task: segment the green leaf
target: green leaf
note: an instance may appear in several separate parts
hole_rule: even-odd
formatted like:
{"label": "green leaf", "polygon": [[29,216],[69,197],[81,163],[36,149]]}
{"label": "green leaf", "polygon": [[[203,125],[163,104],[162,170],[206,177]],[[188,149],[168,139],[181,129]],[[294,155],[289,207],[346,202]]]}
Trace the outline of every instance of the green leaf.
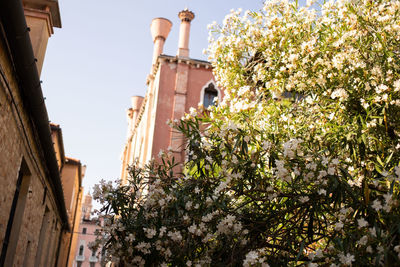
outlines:
{"label": "green leaf", "polygon": [[300,250],[299,248],[299,253],[297,254],[295,262],[296,260],[296,262],[298,261],[300,257],[303,253],[305,242],[304,238],[301,243]]}
{"label": "green leaf", "polygon": [[391,160],[393,155],[394,155],[394,152],[393,152],[386,158],[385,163],[385,165],[388,165],[389,164]]}
{"label": "green leaf", "polygon": [[382,161],[379,155],[376,157],[378,163],[383,167],[386,165],[382,162]]}

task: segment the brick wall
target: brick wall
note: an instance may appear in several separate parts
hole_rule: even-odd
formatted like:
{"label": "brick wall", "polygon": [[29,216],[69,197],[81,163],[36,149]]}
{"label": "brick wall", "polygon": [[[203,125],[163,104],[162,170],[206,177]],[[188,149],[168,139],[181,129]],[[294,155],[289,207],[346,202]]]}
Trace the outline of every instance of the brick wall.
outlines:
{"label": "brick wall", "polygon": [[[35,262],[40,262],[40,266],[45,266],[54,261],[61,229],[61,220],[49,182],[46,173],[46,166],[41,153],[41,148],[31,121],[23,104],[18,86],[4,41],[0,38],[0,165],[0,207],[1,211],[0,218],[0,243],[2,247],[9,218],[21,164],[25,161],[26,175],[30,176],[29,190],[27,194],[24,212],[20,220],[20,229],[17,241],[16,252],[14,256],[14,266],[34,266]],[[46,233],[42,235],[42,239],[39,245],[41,229],[46,229]],[[41,246],[42,257],[37,256],[37,251]],[[47,244],[55,244],[56,248]],[[46,209],[48,210],[44,218]],[[14,220],[14,224],[19,223]]]}

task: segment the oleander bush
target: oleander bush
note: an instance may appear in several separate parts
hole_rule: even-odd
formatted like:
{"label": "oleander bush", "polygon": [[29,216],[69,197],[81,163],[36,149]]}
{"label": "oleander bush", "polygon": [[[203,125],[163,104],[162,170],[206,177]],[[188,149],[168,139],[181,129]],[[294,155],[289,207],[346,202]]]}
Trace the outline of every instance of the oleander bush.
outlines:
{"label": "oleander bush", "polygon": [[372,266],[400,266],[400,210],[399,206],[400,154],[400,1],[346,0],[310,3],[304,8],[293,1],[266,1],[261,12],[232,11],[221,25],[211,25],[210,45],[207,51],[219,86],[224,89],[225,98],[217,107],[193,109],[181,120],[171,124],[185,136],[187,160],[181,165],[176,163],[171,152],[161,152],[159,157],[144,167],[132,166],[130,170],[131,177],[126,185],[101,182],[94,195],[103,205],[100,215],[105,218],[105,224],[95,245],[102,245],[109,260],[128,266]]}

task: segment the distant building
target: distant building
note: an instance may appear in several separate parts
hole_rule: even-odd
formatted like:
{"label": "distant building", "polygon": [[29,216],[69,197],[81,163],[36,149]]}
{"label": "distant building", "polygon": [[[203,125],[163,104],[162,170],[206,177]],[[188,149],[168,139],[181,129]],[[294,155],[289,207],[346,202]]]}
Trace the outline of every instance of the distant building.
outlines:
{"label": "distant building", "polygon": [[82,203],[81,208],[82,206],[81,216],[81,220],[90,220],[91,216],[92,209],[93,207],[92,202],[92,198],[90,194],[88,194],[84,197],[84,201]]}
{"label": "distant building", "polygon": [[62,171],[62,181],[65,200],[69,222],[71,226],[71,230],[68,234],[69,240],[69,246],[67,250],[64,251],[67,252],[59,257],[66,256],[67,258],[67,266],[72,266],[74,261],[75,252],[78,240],[78,231],[81,220],[81,210],[83,190],[82,183],[86,167],[84,164],[83,167],[79,160],[70,158],[67,157],[65,163],[64,167]]}
{"label": "distant building", "polygon": [[173,24],[166,18],[154,18],[151,24],[151,32],[154,44],[154,48],[151,72],[147,81],[148,87],[145,97],[137,96],[132,97],[132,107],[128,111],[128,129],[127,140],[123,151],[122,162],[121,178],[125,183],[128,176],[127,168],[137,160],[138,164],[142,166],[157,156],[161,149],[165,151],[169,148],[173,151],[175,158],[178,162],[183,162],[185,142],[182,135],[174,131],[165,123],[169,120],[178,120],[193,107],[197,108],[199,103],[206,107],[213,104],[214,97],[222,99],[222,93],[216,85],[210,62],[189,58],[189,43],[190,25],[194,17],[194,13],[186,9],[177,14],[181,21],[178,51],[176,56],[170,56],[162,54],[164,44]]}
{"label": "distant building", "polygon": [[86,195],[82,204],[82,218],[81,222],[79,226],[78,235],[78,240],[74,256],[74,262],[73,267],[100,267],[100,251],[92,251],[88,245],[95,240],[96,236],[95,234],[96,230],[100,228],[100,221],[96,218],[91,218],[92,202],[92,198],[89,194]]}
{"label": "distant building", "polygon": [[[65,173],[71,163],[69,159],[65,158],[61,130],[58,125],[49,125],[49,120],[43,96],[39,77],[45,55],[48,39],[53,32],[53,27],[61,27],[60,14],[57,0],[1,0],[0,5],[0,199],[0,245],[1,249],[0,266],[67,266],[68,256],[73,245],[73,230],[79,217],[75,210],[80,210],[79,192],[83,175],[80,162],[76,165],[74,174]],[[64,190],[71,186],[79,190],[71,194]]]}

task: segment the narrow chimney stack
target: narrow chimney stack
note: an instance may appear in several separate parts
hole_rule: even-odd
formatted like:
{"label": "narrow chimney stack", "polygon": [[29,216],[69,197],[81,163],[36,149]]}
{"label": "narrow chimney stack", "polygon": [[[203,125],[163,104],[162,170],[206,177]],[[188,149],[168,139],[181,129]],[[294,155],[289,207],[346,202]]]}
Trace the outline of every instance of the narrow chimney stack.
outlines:
{"label": "narrow chimney stack", "polygon": [[58,1],[50,0],[23,0],[24,12],[26,20],[27,25],[30,29],[30,33],[29,33],[35,58],[37,59],[37,67],[40,76],[42,70],[43,62],[45,57],[48,41],[48,40],[54,32],[53,28],[56,27],[61,28],[61,21],[59,8]]}
{"label": "narrow chimney stack", "polygon": [[185,8],[185,9],[180,12],[179,12],[178,16],[181,21],[179,39],[179,43],[177,56],[180,57],[189,57],[189,45],[190,25],[191,21],[193,20],[195,16],[194,13]]}
{"label": "narrow chimney stack", "polygon": [[144,98],[141,96],[133,96],[131,97],[132,109],[131,107],[132,113],[132,122],[135,123],[139,113],[142,103]]}
{"label": "narrow chimney stack", "polygon": [[156,64],[158,56],[163,53],[163,48],[166,38],[167,38],[172,26],[172,22],[170,20],[163,18],[156,18],[152,20],[151,27],[151,32],[153,40],[154,45],[153,52],[153,56],[152,65]]}

